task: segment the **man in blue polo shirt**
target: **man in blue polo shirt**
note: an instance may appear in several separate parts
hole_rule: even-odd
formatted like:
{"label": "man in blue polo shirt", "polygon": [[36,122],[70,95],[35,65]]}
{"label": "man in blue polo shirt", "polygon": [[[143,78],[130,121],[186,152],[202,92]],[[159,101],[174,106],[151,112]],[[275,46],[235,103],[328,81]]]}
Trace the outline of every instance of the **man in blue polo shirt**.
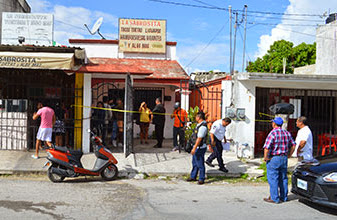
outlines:
{"label": "man in blue polo shirt", "polygon": [[281,128],[283,123],[283,119],[279,117],[275,117],[272,121],[272,125],[273,129],[269,134],[266,139],[264,146],[264,161],[266,162],[267,170],[267,178],[270,188],[270,198],[264,198],[264,201],[272,203],[277,203],[289,200],[287,196],[288,192],[288,181],[287,174],[288,152],[290,147],[295,148],[296,144],[289,132]]}

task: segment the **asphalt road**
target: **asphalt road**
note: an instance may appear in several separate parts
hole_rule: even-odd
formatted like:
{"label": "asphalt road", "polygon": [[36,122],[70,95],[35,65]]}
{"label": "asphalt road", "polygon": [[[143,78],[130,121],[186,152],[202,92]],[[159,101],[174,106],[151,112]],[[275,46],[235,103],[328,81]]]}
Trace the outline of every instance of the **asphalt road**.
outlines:
{"label": "asphalt road", "polygon": [[276,205],[263,202],[262,198],[268,195],[268,185],[248,183],[232,184],[221,182],[210,183],[200,186],[194,183],[188,183],[181,180],[121,180],[109,182],[105,182],[98,179],[77,179],[58,184],[49,182],[47,178],[39,176],[32,176],[28,177],[0,177],[0,219],[176,219],[188,220],[193,219],[279,219],[336,219],[337,210],[332,210],[308,203],[299,202],[295,195],[290,195],[291,201]]}

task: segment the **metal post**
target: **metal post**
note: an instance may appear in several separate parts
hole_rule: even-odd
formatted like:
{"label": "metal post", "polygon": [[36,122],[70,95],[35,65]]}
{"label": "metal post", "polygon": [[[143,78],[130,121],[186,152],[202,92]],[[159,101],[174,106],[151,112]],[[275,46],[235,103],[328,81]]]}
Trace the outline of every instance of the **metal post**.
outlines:
{"label": "metal post", "polygon": [[246,71],[245,70],[245,53],[246,39],[246,35],[247,19],[247,10],[248,6],[246,5],[244,5],[245,13],[245,17],[244,32],[243,48],[243,55],[242,68],[242,72]]}
{"label": "metal post", "polygon": [[229,14],[230,18],[229,16],[230,22],[229,20],[230,26],[230,74],[232,74],[232,15],[231,4],[229,7]]}
{"label": "metal post", "polygon": [[235,58],[236,42],[236,36],[238,25],[238,20],[237,22],[238,14],[236,11],[235,16],[235,23],[234,30],[235,28],[234,35],[234,43],[233,54],[232,63],[232,67],[231,74],[234,74],[235,64]]}

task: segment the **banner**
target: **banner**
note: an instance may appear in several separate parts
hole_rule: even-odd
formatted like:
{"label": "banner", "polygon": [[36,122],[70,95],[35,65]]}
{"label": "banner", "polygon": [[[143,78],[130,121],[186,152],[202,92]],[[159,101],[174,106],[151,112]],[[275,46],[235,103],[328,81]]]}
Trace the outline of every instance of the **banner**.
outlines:
{"label": "banner", "polygon": [[74,66],[74,53],[44,53],[22,52],[0,52],[0,68],[9,68],[32,69],[52,69],[67,70],[71,70]]}
{"label": "banner", "polygon": [[[54,22],[52,14],[43,14],[25,13],[21,13],[3,12],[2,17],[2,25],[1,44],[17,45],[20,44],[38,45],[53,46],[53,24]],[[19,41],[20,37],[22,42]]]}
{"label": "banner", "polygon": [[128,52],[151,53],[166,53],[166,20],[156,20],[134,19],[129,19],[119,18],[119,52]]}

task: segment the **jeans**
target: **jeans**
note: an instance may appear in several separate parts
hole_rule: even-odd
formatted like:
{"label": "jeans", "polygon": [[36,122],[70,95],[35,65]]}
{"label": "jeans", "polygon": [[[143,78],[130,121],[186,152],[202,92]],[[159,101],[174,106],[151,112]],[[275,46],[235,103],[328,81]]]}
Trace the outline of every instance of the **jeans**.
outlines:
{"label": "jeans", "polygon": [[[182,127],[173,127],[173,143],[174,147],[178,147],[181,144],[183,147],[185,143],[185,136],[184,131]],[[178,142],[177,138],[179,134],[179,144],[178,146]]]}
{"label": "jeans", "polygon": [[113,120],[112,123],[112,140],[116,140],[118,131],[117,121],[115,120]]}
{"label": "jeans", "polygon": [[223,149],[222,142],[218,140],[218,139],[214,137],[215,141],[215,147],[213,147],[213,152],[211,154],[207,159],[208,162],[212,163],[212,162],[216,157],[220,168],[220,169],[224,168],[224,165],[222,157]]}
{"label": "jeans", "polygon": [[204,156],[207,148],[199,149],[198,147],[195,153],[192,157],[192,170],[190,176],[192,179],[196,179],[199,171],[199,179],[200,181],[204,181],[205,179],[205,173]]}
{"label": "jeans", "polygon": [[162,147],[163,137],[164,128],[164,124],[156,124],[155,127],[155,133],[157,141],[157,147],[161,148]]}
{"label": "jeans", "polygon": [[273,156],[270,161],[267,161],[267,178],[270,188],[270,196],[273,201],[277,203],[281,201],[287,201],[288,199],[287,195],[288,193],[288,185],[287,168],[287,164],[288,160],[287,156]]}

